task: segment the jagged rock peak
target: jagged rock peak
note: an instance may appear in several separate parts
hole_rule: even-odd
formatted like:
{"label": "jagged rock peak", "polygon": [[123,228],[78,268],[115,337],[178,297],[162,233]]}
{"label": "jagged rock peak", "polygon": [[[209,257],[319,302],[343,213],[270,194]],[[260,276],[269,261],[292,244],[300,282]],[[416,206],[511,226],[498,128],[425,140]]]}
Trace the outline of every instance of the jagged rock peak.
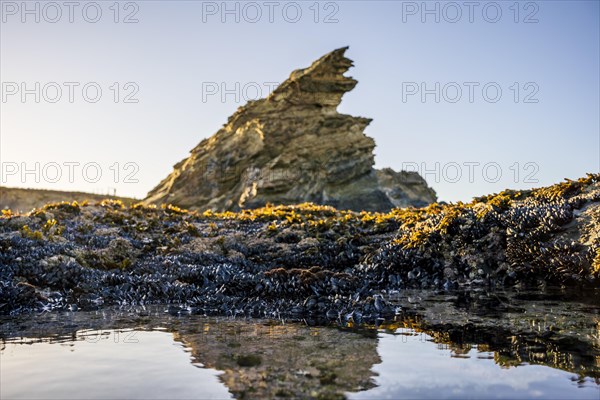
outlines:
{"label": "jagged rock peak", "polygon": [[290,204],[309,202],[331,205],[343,209],[375,211],[386,211],[394,207],[426,205],[436,200],[435,193],[417,173],[398,173],[390,169],[378,171],[373,168],[375,141],[363,133],[372,119],[340,114],[336,110],[344,93],[353,89],[358,81],[344,75],[353,64],[344,54],[348,48],[344,47],[324,55],[307,68],[297,70],[266,98],[249,102],[238,109],[218,132],[195,147],[188,158],[175,165],[173,172],[148,194],[146,201],[154,204],[169,203],[190,209],[235,210],[262,206],[267,203]]}
{"label": "jagged rock peak", "polygon": [[315,61],[310,67],[293,71],[288,79],[284,82],[267,98],[271,101],[280,101],[285,100],[294,103],[319,105],[325,107],[336,107],[340,104],[343,94],[353,89],[358,82],[354,78],[343,76],[353,65],[353,61],[343,56],[349,47],[343,47],[327,54]]}

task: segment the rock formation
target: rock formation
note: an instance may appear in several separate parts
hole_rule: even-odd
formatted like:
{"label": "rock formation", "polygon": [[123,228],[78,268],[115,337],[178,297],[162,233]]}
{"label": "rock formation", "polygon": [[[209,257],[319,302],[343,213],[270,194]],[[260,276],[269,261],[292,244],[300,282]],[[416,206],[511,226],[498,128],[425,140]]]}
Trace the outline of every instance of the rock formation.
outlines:
{"label": "rock formation", "polygon": [[307,202],[330,205],[342,209],[376,211],[387,211],[394,207],[423,206],[436,201],[436,194],[417,173],[373,169],[375,140],[362,133],[372,119],[339,114],[336,110],[344,93],[353,89],[358,81],[343,75],[353,64],[344,54],[347,48],[341,48],[325,55],[305,69],[297,70],[266,98],[250,102],[236,111],[216,134],[204,140],[192,151],[189,157],[175,165],[173,172],[148,194],[146,202],[157,204],[168,203],[191,209],[221,211],[260,207],[269,202],[276,204],[293,204]]}

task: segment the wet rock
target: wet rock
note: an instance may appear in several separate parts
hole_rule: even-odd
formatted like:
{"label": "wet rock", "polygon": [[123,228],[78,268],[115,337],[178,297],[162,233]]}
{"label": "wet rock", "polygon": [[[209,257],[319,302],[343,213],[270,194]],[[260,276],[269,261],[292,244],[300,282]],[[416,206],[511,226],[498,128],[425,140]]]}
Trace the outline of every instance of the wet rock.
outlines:
{"label": "wet rock", "polygon": [[408,289],[451,291],[496,290],[516,285],[521,289],[559,286],[592,289],[600,285],[600,241],[594,230],[598,225],[600,194],[598,175],[538,190],[495,195],[479,199],[470,204],[437,204],[420,209],[398,209],[386,214],[339,211],[331,207],[308,204],[293,206],[273,206],[237,213],[195,213],[173,207],[124,206],[110,202],[76,207],[78,211],[53,211],[64,240],[58,242],[45,233],[41,236],[24,233],[20,222],[26,222],[31,232],[43,232],[48,219],[37,210],[25,216],[2,216],[0,220],[0,313],[18,313],[37,310],[65,310],[73,303],[83,310],[112,305],[171,304],[173,315],[192,314],[302,319],[317,324],[329,321],[376,322],[394,316],[398,307],[418,308],[422,302],[418,296],[411,296],[404,305],[397,304],[397,298]]}

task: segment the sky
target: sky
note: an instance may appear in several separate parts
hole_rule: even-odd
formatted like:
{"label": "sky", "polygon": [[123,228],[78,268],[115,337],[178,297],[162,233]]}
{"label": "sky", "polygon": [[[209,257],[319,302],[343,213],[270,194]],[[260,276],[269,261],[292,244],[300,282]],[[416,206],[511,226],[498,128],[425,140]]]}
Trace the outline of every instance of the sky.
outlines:
{"label": "sky", "polygon": [[356,65],[347,73],[360,83],[344,96],[338,112],[374,119],[365,133],[376,140],[375,166],[419,171],[443,201],[469,201],[472,197],[504,190],[537,187],[600,172],[600,1],[426,1],[259,1],[255,2],[167,1],[26,2],[0,1],[0,79],[2,86],[0,109],[0,185],[90,192],[143,198],[199,142],[215,133],[235,110],[249,100],[267,96],[274,84],[284,81],[293,70],[304,67],[332,49],[350,45],[346,54]]}

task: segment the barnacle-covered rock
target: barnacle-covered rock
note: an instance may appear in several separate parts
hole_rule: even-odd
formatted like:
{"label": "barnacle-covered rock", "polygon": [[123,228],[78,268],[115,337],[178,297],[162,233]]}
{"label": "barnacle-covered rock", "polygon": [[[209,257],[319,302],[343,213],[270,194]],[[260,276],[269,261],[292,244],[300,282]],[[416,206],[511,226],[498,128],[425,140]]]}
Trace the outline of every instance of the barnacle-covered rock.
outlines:
{"label": "barnacle-covered rock", "polygon": [[497,289],[507,286],[526,288],[572,287],[583,290],[600,289],[600,175],[590,176],[553,187],[520,192],[508,191],[475,199],[470,203],[435,204],[422,208],[404,208],[385,213],[341,211],[332,207],[310,204],[269,206],[237,212],[195,212],[172,206],[156,207],[139,204],[128,207],[115,201],[84,205],[62,204],[20,215],[6,212],[0,218],[0,313],[76,308],[87,309],[104,305],[171,303],[175,314],[186,312],[221,315],[370,323],[393,316],[397,305],[390,294],[409,289],[433,289],[448,293],[476,288]]}

